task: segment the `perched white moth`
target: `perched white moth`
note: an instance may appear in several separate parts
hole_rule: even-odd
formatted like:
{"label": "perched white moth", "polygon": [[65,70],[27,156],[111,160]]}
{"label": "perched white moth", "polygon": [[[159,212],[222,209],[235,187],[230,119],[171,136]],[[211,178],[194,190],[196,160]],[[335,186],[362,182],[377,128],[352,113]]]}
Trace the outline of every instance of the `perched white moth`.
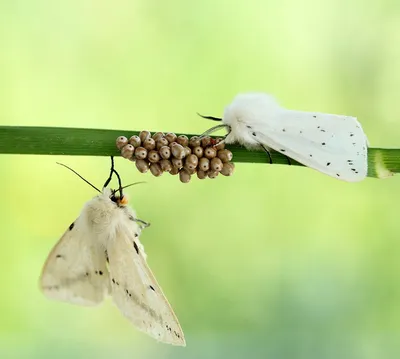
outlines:
{"label": "perched white moth", "polygon": [[335,178],[350,182],[362,181],[366,176],[368,167],[367,159],[368,143],[367,138],[360,124],[355,117],[322,113],[288,110],[281,107],[272,96],[261,93],[238,94],[231,104],[226,107],[222,119],[210,116],[202,116],[214,120],[222,120],[223,124],[212,128],[203,135],[212,133],[218,129],[225,127],[229,132],[225,139],[226,143],[238,143],[248,148],[263,148],[269,156],[270,160],[269,149],[277,151],[305,165]]}
{"label": "perched white moth", "polygon": [[162,342],[185,347],[184,335],[177,318],[146,262],[146,255],[139,238],[144,222],[137,219],[134,210],[128,206],[127,197],[122,195],[122,188],[120,184],[120,195],[106,187],[111,178],[113,172],[119,177],[113,166],[110,177],[101,193],[86,203],[80,215],[70,226],[50,253],[44,266],[40,280],[41,289],[48,298],[80,305],[91,306],[99,304],[107,294],[112,295],[114,301],[123,314],[140,330]]}

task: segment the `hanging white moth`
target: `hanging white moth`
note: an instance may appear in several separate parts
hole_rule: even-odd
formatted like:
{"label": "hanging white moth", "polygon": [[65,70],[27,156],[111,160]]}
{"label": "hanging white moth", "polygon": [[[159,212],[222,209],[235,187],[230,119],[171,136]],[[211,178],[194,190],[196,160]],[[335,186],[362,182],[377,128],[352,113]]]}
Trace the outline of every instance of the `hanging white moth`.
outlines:
{"label": "hanging white moth", "polygon": [[218,129],[225,127],[228,131],[225,141],[227,143],[238,143],[250,149],[255,148],[263,148],[269,156],[270,162],[269,148],[277,151],[305,165],[335,178],[350,182],[362,181],[366,176],[368,167],[367,159],[368,143],[367,138],[360,124],[355,117],[322,113],[288,110],[280,106],[272,96],[261,93],[238,94],[231,104],[226,107],[222,119],[209,116],[202,116],[214,120],[222,120],[223,124],[212,128],[203,135],[212,133]]}
{"label": "hanging white moth", "polygon": [[110,294],[118,308],[136,327],[159,341],[175,345],[185,346],[184,335],[177,318],[158,284],[147,263],[143,246],[139,240],[140,232],[148,224],[136,218],[136,213],[128,204],[127,197],[122,194],[122,188],[120,183],[118,194],[107,187],[114,172],[120,179],[112,164],[110,176],[105,185],[102,192],[98,195],[86,203],[80,215],[69,227],[50,253],[44,266],[40,280],[40,286],[43,292],[48,298],[85,306],[93,306],[102,302],[106,295]]}

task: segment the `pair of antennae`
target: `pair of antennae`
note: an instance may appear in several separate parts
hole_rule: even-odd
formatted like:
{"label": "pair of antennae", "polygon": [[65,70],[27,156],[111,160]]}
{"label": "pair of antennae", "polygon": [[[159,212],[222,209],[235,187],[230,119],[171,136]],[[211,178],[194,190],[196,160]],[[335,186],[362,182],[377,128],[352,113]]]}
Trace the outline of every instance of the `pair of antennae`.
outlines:
{"label": "pair of antennae", "polygon": [[[114,158],[115,157],[111,156],[111,165],[110,174],[103,187],[103,188],[107,187],[110,182],[112,178],[113,173],[117,176],[119,185],[118,189],[113,191],[112,195],[114,195],[118,190],[120,193],[120,197],[122,200],[123,196],[122,190],[126,188],[137,184],[143,183],[145,182],[136,182],[123,187],[122,184],[121,179],[117,171],[115,170],[114,165]],[[101,193],[101,191],[95,186],[78,173],[74,170],[68,166],[62,163],[57,162],[57,164],[58,164],[65,167],[71,171],[88,184],[97,191]]]}

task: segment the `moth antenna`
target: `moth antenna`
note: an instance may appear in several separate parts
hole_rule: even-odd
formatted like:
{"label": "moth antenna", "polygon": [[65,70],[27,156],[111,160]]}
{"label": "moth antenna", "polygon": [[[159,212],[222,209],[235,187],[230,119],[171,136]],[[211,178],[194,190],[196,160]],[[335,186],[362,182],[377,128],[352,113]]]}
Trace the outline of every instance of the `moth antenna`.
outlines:
{"label": "moth antenna", "polygon": [[115,157],[111,156],[111,166],[109,178],[108,178],[103,186],[103,188],[107,187],[110,182],[112,178],[112,175],[114,171],[114,158]]}
{"label": "moth antenna", "polygon": [[56,162],[57,164],[65,167],[71,171],[84,181],[88,184],[93,188],[99,192],[101,193],[101,191],[91,183],[78,173],[74,170],[68,166],[62,163]]}
{"label": "moth antenna", "polygon": [[227,130],[228,132],[228,133],[225,137],[230,134],[230,126],[226,124],[222,124],[215,126],[206,131],[198,137],[200,137],[200,139],[213,133],[223,128]]}
{"label": "moth antenna", "polygon": [[222,118],[219,118],[211,116],[204,116],[198,113],[197,114],[197,115],[203,118],[215,121],[222,121]]}
{"label": "moth antenna", "polygon": [[[145,181],[139,181],[141,182],[137,182],[126,185],[120,188],[123,189],[130,187],[134,185],[146,183]],[[112,191],[112,195],[116,195],[114,194],[120,190],[118,189]]]}

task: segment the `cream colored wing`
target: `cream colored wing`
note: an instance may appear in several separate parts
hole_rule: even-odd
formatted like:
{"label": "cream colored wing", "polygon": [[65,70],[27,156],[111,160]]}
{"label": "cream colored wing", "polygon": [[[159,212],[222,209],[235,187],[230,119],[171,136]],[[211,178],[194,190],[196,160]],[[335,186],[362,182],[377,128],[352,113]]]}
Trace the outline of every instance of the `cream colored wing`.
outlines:
{"label": "cream colored wing", "polygon": [[365,179],[368,169],[368,141],[360,123],[354,117],[298,111],[282,110],[272,119],[268,125],[260,122],[249,127],[253,138],[262,144],[284,154],[309,167],[338,179],[350,182],[356,182]]}
{"label": "cream colored wing", "polygon": [[137,328],[158,340],[162,342],[174,345],[185,346],[185,342],[184,335],[177,318],[146,262],[144,255],[143,246],[139,243],[139,238],[134,236],[134,234],[120,229],[117,233],[116,237],[110,240],[107,250],[109,257],[109,267],[113,299],[120,310]]}
{"label": "cream colored wing", "polygon": [[40,280],[40,286],[43,292],[48,298],[80,305],[92,306],[100,303],[103,299],[106,293],[110,292],[110,282],[106,262],[107,253],[104,248],[96,242],[96,239],[88,227],[81,223],[79,217],[75,222],[71,224],[59,241],[51,251],[43,268]]}

